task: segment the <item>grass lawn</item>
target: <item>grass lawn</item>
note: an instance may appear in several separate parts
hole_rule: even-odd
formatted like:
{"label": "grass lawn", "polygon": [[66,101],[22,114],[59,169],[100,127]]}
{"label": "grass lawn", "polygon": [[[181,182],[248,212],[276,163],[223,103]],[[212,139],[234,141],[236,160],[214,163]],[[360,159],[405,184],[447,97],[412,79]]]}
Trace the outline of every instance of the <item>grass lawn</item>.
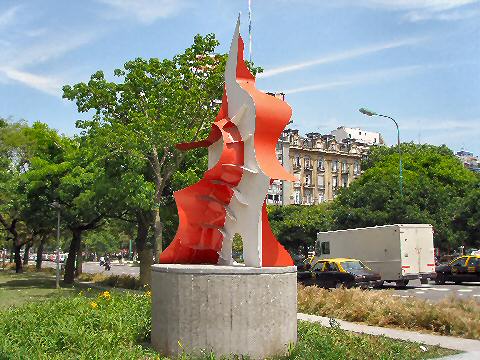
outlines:
{"label": "grass lawn", "polygon": [[[44,274],[27,273],[20,275],[0,273],[0,359],[97,359],[101,358],[118,359],[164,359],[149,347],[151,323],[151,304],[150,293],[113,292],[100,293],[92,291],[68,288],[56,291],[54,277]],[[456,352],[436,347],[422,347],[416,343],[399,341],[380,337],[350,333],[335,327],[327,328],[314,324],[299,322],[297,346],[291,348],[288,355],[276,358],[281,359],[426,359],[449,355]],[[201,358],[185,355],[181,359],[216,359],[213,355],[207,354]],[[7,305],[22,305],[6,309]]]}
{"label": "grass lawn", "polygon": [[0,310],[4,309],[10,306],[17,306],[29,302],[40,300],[49,299],[57,297],[70,295],[75,293],[75,289],[71,287],[62,287],[59,291],[55,287],[55,276],[44,273],[31,273],[17,274],[0,270]]}

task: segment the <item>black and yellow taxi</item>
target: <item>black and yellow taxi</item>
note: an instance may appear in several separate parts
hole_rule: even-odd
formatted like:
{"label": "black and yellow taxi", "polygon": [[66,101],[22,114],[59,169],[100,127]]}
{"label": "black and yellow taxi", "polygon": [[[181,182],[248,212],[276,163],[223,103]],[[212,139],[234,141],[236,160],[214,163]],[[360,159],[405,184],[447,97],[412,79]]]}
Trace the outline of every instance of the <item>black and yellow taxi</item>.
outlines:
{"label": "black and yellow taxi", "polygon": [[447,281],[451,281],[457,284],[464,282],[480,282],[480,255],[466,255],[455,258],[447,264],[440,265],[435,268],[436,273],[435,284],[443,284]]}
{"label": "black and yellow taxi", "polygon": [[348,288],[356,286],[362,287],[364,288],[381,286],[381,278],[380,274],[374,272],[360,261],[360,260],[348,258],[334,258],[330,259],[322,259],[315,262],[311,269],[311,277],[301,282],[307,285],[314,285],[326,288],[335,288],[344,287]]}

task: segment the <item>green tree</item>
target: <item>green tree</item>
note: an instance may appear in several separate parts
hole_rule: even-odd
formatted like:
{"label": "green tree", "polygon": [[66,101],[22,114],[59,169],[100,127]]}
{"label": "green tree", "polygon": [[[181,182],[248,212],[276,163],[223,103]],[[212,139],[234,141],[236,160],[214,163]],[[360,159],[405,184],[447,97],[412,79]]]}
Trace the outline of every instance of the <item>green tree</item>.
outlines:
{"label": "green tree", "polygon": [[453,219],[453,226],[456,231],[456,237],[457,243],[466,246],[471,246],[475,248],[480,248],[480,187],[477,188],[468,193],[465,197],[459,200]]}
{"label": "green tree", "polygon": [[434,239],[439,247],[446,248],[456,244],[455,230],[452,226],[452,219],[459,199],[466,195],[478,182],[478,178],[464,167],[446,146],[420,145],[410,144],[402,144],[404,175],[403,197],[399,192],[398,179],[398,154],[396,148],[378,147],[372,148],[364,167],[365,173],[358,179],[353,182],[350,187],[343,189],[333,203],[334,228],[340,229],[400,223],[429,223],[434,226],[435,234]]}
{"label": "green tree", "polygon": [[3,119],[0,122],[0,224],[7,236],[7,240],[11,240],[13,250],[17,273],[22,272],[23,268],[20,253],[22,247],[31,240],[28,233],[21,215],[25,205],[25,195],[18,190],[20,182],[21,176],[28,171],[31,158],[39,150],[35,144],[35,140],[29,133],[29,126],[23,121],[16,122]]}
{"label": "green tree", "polygon": [[308,254],[309,248],[313,249],[318,231],[327,231],[332,229],[332,214],[328,204],[320,204],[322,205],[302,206],[295,205],[281,206],[268,206],[267,209],[272,230],[277,237],[280,243],[292,254],[297,254],[302,253],[306,256]]}

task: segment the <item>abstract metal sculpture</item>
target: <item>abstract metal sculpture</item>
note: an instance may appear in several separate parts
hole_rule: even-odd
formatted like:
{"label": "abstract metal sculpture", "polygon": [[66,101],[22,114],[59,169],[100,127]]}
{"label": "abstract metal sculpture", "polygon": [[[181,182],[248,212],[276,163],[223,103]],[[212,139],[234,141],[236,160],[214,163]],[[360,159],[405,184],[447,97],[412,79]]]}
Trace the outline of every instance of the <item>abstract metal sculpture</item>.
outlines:
{"label": "abstract metal sculpture", "polygon": [[276,179],[294,181],[294,177],[286,171],[278,161],[275,150],[278,139],[291,116],[291,108],[283,101],[259,91],[255,86],[255,79],[248,69],[243,59],[244,44],[239,32],[240,23],[238,19],[225,70],[225,87],[221,108],[212,126],[209,136],[204,141],[178,144],[177,148],[185,150],[201,147],[208,147],[208,169],[201,180],[195,184],[174,193],[174,197],[178,208],[179,226],[174,241],[160,254],[160,263],[233,265],[232,252],[233,235],[237,233],[242,237],[245,266],[257,267],[290,266],[294,264],[289,254],[276,239],[270,227],[266,210],[265,199],[271,180]]}

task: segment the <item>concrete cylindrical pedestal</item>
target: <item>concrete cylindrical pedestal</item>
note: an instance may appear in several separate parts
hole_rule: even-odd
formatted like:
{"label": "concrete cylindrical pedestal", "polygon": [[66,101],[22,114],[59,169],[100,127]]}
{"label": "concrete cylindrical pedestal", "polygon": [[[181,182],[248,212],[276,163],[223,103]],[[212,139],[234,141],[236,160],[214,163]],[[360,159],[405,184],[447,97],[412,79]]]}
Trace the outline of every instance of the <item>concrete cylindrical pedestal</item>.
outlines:
{"label": "concrete cylindrical pedestal", "polygon": [[238,266],[194,265],[163,264],[152,266],[152,343],[155,349],[165,355],[177,355],[183,352],[199,354],[202,350],[220,355],[248,355],[254,359],[262,359],[266,357],[286,353],[289,343],[295,343],[297,338],[297,293],[296,270],[295,266],[285,267],[255,268]]}

